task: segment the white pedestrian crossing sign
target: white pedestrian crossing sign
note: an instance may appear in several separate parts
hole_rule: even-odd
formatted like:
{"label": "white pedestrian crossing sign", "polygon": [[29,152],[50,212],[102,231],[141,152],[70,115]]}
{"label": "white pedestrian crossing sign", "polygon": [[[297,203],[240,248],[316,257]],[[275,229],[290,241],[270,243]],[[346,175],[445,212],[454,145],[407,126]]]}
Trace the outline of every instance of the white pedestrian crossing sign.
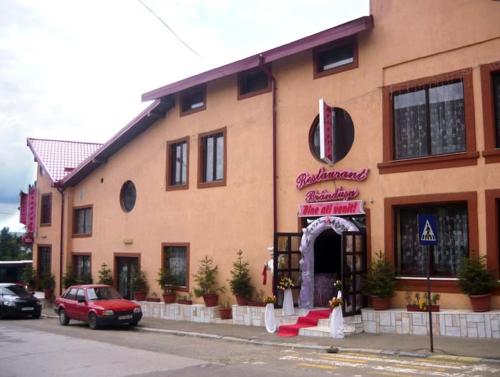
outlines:
{"label": "white pedestrian crossing sign", "polygon": [[437,245],[437,221],[436,216],[432,215],[418,215],[419,235],[419,239],[420,245]]}

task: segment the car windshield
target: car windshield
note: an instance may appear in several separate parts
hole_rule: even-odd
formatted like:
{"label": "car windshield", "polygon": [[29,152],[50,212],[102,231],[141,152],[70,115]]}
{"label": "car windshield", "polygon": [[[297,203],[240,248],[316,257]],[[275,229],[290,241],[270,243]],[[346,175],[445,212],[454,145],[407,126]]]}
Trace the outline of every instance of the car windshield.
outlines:
{"label": "car windshield", "polygon": [[13,295],[21,297],[31,296],[30,295],[27,290],[23,287],[19,285],[14,285],[16,284],[4,287],[4,292],[9,295]]}
{"label": "car windshield", "polygon": [[87,297],[89,301],[99,300],[118,299],[122,298],[122,297],[114,288],[110,287],[95,287],[93,288],[88,288],[87,291]]}

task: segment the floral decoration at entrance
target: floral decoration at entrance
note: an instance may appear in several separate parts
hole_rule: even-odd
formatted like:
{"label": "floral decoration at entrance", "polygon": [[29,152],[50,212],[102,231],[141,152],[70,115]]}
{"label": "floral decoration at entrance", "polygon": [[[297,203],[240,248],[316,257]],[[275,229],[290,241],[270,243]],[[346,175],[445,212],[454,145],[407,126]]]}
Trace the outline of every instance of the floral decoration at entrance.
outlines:
{"label": "floral decoration at entrance", "polygon": [[314,242],[319,235],[326,229],[332,229],[339,235],[346,231],[359,231],[355,224],[343,218],[332,216],[326,216],[318,219],[311,223],[308,227],[303,230],[303,235],[301,240],[300,249],[302,256],[300,262],[301,278],[302,280],[299,298],[299,308],[313,308],[314,302]]}

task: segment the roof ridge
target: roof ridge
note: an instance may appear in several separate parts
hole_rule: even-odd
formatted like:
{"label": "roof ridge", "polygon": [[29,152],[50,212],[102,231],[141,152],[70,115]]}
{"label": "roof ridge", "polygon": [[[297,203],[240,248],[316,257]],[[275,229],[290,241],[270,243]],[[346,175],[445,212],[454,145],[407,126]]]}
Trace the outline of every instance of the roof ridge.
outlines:
{"label": "roof ridge", "polygon": [[99,145],[104,145],[104,143],[91,142],[81,141],[64,140],[56,139],[50,139],[32,138],[27,138],[28,140],[47,141],[59,142],[70,143],[86,144]]}

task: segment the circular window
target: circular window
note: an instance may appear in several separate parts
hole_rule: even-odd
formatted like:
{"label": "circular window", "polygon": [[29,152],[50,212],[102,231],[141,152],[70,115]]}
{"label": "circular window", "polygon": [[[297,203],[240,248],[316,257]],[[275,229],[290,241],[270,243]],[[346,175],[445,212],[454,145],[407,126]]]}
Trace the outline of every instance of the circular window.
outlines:
{"label": "circular window", "polygon": [[136,200],[136,189],[134,184],[132,181],[128,181],[123,184],[123,185],[120,192],[120,201],[122,209],[126,212],[129,212],[134,208]]}
{"label": "circular window", "polygon": [[[333,149],[333,163],[340,161],[347,155],[351,148],[354,140],[354,127],[350,115],[344,110],[340,108],[333,108],[333,121],[330,126],[333,137],[332,139],[332,143],[329,147]],[[320,153],[320,140],[319,115],[317,115],[312,123],[309,135],[309,145],[311,152],[315,158],[324,163],[326,163],[326,161],[321,160]]]}

